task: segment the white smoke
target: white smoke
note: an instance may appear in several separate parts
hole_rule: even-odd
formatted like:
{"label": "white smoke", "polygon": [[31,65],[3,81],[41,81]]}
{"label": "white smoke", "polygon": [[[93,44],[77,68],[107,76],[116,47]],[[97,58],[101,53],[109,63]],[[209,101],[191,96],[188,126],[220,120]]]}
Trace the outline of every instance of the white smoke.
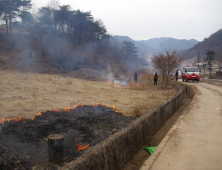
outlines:
{"label": "white smoke", "polygon": [[124,81],[118,80],[114,80],[114,82],[115,84],[127,86],[129,84],[127,82],[123,80]]}
{"label": "white smoke", "polygon": [[128,83],[134,82],[134,75],[132,74],[127,76],[120,74],[122,75],[116,75],[116,76],[114,75],[110,66],[111,65],[107,65],[107,68],[104,70],[103,71],[104,79],[109,81],[110,82],[114,83],[119,85],[128,86]]}
{"label": "white smoke", "polygon": [[106,74],[107,79],[106,77],[106,79],[111,82],[113,82],[115,77],[113,73],[112,72],[108,72],[110,73]]}

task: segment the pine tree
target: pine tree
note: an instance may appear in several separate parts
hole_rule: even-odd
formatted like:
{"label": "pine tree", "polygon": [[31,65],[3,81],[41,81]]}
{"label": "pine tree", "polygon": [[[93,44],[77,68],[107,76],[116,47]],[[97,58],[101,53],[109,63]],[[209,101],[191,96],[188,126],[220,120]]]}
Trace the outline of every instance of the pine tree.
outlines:
{"label": "pine tree", "polygon": [[1,0],[0,3],[0,14],[3,14],[3,21],[4,19],[6,23],[6,27],[7,33],[8,33],[10,29],[10,34],[12,34],[12,23],[13,19],[14,19],[18,16],[21,11],[21,8],[19,7],[23,7],[22,11],[23,10],[27,10],[26,9],[31,7],[31,1],[27,0]]}

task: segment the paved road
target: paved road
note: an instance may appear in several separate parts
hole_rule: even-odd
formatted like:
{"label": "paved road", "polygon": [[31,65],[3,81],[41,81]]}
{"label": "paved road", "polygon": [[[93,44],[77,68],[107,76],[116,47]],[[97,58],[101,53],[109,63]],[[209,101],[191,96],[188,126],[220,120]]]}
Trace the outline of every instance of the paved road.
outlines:
{"label": "paved road", "polygon": [[222,170],[222,88],[220,87],[204,83],[188,83],[191,85],[195,85],[199,92],[199,93],[192,102],[192,105],[189,111],[181,117],[179,119],[166,136],[155,151],[144,164],[140,170]]}

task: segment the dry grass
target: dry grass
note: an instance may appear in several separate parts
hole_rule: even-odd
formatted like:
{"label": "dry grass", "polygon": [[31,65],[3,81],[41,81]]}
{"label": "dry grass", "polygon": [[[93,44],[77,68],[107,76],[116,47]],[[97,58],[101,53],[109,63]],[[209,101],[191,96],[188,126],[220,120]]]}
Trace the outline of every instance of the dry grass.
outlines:
{"label": "dry grass", "polygon": [[143,115],[164,102],[176,94],[176,90],[162,90],[161,85],[153,86],[153,81],[146,78],[139,78],[141,86],[128,88],[109,85],[105,82],[88,81],[69,77],[65,77],[61,75],[40,74],[32,73],[19,73],[14,71],[4,70],[0,70],[0,77],[1,75],[0,84],[0,119],[4,117],[10,118],[15,116],[19,117],[24,116],[27,118],[31,118],[39,112],[50,109],[63,109],[66,107],[71,107],[74,105],[84,104],[89,105],[94,104],[97,102],[106,105],[114,105],[123,115],[130,116],[138,116]]}
{"label": "dry grass", "polygon": [[[123,115],[132,116],[139,116],[150,111],[176,94],[174,89],[169,91],[163,89],[161,84],[158,81],[158,86],[154,86],[152,81],[153,75],[147,76],[140,76],[138,79],[140,86],[136,87],[130,87],[128,88],[109,85],[105,82],[90,81],[69,77],[76,74],[88,79],[86,73],[90,72],[92,74],[93,70],[83,69],[76,71],[78,72],[69,73],[69,76],[65,76],[57,74],[40,74],[43,73],[58,73],[59,71],[50,65],[43,63],[38,63],[28,59],[28,52],[14,53],[8,52],[0,55],[0,77],[1,75],[0,84],[0,119],[4,117],[10,118],[16,116],[23,116],[30,118],[37,114],[39,112],[51,109],[63,109],[66,107],[71,107],[74,105],[84,104],[89,105],[94,104],[98,102],[104,105],[114,105]],[[94,74],[99,75],[98,71]],[[20,73],[16,71],[20,69]]]}

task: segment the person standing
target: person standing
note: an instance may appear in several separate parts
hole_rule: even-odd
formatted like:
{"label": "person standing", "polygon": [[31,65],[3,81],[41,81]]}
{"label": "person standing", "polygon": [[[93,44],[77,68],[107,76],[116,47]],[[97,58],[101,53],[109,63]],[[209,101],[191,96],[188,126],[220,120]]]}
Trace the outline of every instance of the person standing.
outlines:
{"label": "person standing", "polygon": [[157,80],[158,78],[157,71],[154,76],[154,86],[156,84],[157,86]]}
{"label": "person standing", "polygon": [[32,52],[29,52],[29,58],[32,59]]}
{"label": "person standing", "polygon": [[134,80],[137,84],[137,73],[135,72],[134,76]]}
{"label": "person standing", "polygon": [[178,70],[176,70],[175,77],[176,77],[176,81],[178,81]]}

